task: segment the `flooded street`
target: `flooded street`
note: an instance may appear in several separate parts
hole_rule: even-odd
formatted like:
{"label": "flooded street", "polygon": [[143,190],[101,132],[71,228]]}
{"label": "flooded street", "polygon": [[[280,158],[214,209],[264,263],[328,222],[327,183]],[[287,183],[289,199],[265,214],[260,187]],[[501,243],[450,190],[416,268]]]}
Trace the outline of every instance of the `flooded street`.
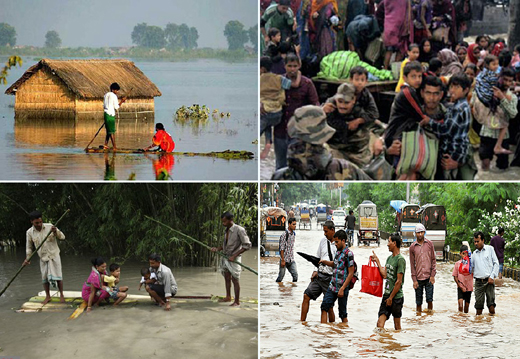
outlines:
{"label": "flooded street", "polygon": [[[90,314],[85,313],[75,320],[67,320],[75,308],[59,312],[15,313],[22,304],[42,290],[39,260],[34,258],[30,266],[23,271],[0,299],[0,356],[18,356],[29,359],[54,357],[65,358],[104,358],[108,357],[125,358],[176,357],[180,358],[193,357],[229,358],[229,353],[240,353],[242,358],[256,358],[258,346],[258,306],[254,301],[258,296],[257,288],[258,276],[248,271],[243,271],[240,279],[241,297],[250,302],[242,302],[241,308],[232,308],[226,303],[216,303],[209,300],[194,300],[172,299],[172,310],[168,313],[150,303],[142,303],[115,308],[111,307],[94,308]],[[171,268],[179,288],[177,296],[225,295],[224,279],[220,273],[213,268]],[[64,277],[64,290],[80,291],[90,272],[90,256],[73,257],[61,255]],[[0,287],[4,287],[20,266],[25,256],[25,249],[20,248],[16,251],[0,252]],[[121,266],[121,285],[128,285],[130,294],[147,295],[145,290],[138,291],[141,268],[147,266],[146,262],[128,261]],[[243,263],[257,270],[258,266],[258,248],[253,248],[243,254]]]}
{"label": "flooded street", "polygon": [[[161,90],[162,96],[155,98],[155,122],[162,122],[176,143],[176,152],[205,152],[231,150],[243,150],[255,153],[255,160],[229,160],[205,157],[171,156],[164,158],[154,155],[149,156],[117,154],[108,157],[101,154],[85,154],[83,150],[103,123],[59,123],[51,119],[29,124],[15,124],[14,115],[15,97],[3,93],[8,86],[4,86],[0,98],[0,150],[3,154],[0,165],[4,169],[0,175],[0,180],[22,179],[27,180],[92,180],[115,179],[155,180],[158,168],[169,172],[169,178],[175,180],[251,180],[257,178],[257,145],[252,143],[257,139],[258,124],[256,95],[258,79],[256,62],[231,63],[215,60],[197,60],[188,62],[155,62],[135,61],[135,65]],[[119,148],[142,148],[150,145],[154,130],[154,123],[147,124],[131,121],[119,123],[116,140]],[[230,117],[211,119],[203,126],[182,125],[174,121],[175,111],[182,106],[190,106],[194,104],[205,105],[210,109],[225,113],[230,113]],[[7,79],[9,85],[17,80],[36,60],[27,56],[22,67],[12,68]],[[91,146],[103,145],[105,133],[103,129]]]}
{"label": "flooded street", "polygon": [[[415,315],[415,294],[410,272],[408,248],[402,248],[401,252],[407,261],[403,290],[404,302],[401,331],[393,330],[393,317],[385,323],[385,331],[377,331],[376,326],[381,298],[360,292],[361,285],[360,280],[349,293],[347,306],[348,324],[339,323],[337,301],[335,306],[336,324],[320,324],[322,294],[317,301],[311,301],[307,322],[300,322],[301,305],[304,292],[308,285],[314,266],[295,253],[298,271],[298,282],[291,283],[291,276],[287,271],[283,284],[275,283],[279,267],[279,257],[261,258],[260,303],[260,358],[303,358],[316,357],[339,358],[373,357],[386,358],[513,358],[518,357],[517,350],[518,307],[520,303],[520,283],[504,278],[504,287],[496,287],[496,316],[489,316],[485,308],[484,315],[476,317],[474,306],[475,298],[472,294],[469,314],[462,314],[457,311],[457,288],[452,276],[454,263],[437,262],[437,272],[434,293],[434,314]],[[316,255],[319,242],[324,236],[322,230],[317,230],[314,222],[311,230],[296,230],[295,251]],[[358,269],[359,278],[361,279],[361,266],[367,264],[373,249],[383,264],[390,253],[383,239],[379,248],[374,243],[370,246],[352,247]]]}

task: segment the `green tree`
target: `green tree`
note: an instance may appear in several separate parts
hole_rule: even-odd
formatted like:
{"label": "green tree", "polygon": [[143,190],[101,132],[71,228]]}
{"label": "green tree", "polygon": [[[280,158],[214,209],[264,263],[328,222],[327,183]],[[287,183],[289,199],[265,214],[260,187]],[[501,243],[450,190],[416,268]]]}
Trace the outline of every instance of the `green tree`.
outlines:
{"label": "green tree", "polygon": [[46,33],[45,37],[46,41],[45,42],[45,47],[50,48],[56,48],[60,47],[62,43],[61,39],[59,35],[56,31],[52,30]]}
{"label": "green tree", "polygon": [[10,56],[8,60],[0,73],[0,83],[4,84],[5,86],[7,83],[7,77],[10,69],[18,64],[20,66],[22,66],[22,58],[18,56]]}
{"label": "green tree", "polygon": [[236,20],[228,22],[225,27],[224,34],[226,36],[229,50],[234,50],[243,49],[244,45],[248,40],[248,32],[244,29],[244,25],[240,22]]}
{"label": "green tree", "polygon": [[258,30],[258,24],[255,24],[255,26],[249,28],[248,32],[249,40],[253,45],[255,52],[258,52],[258,39],[259,35]]}
{"label": "green tree", "polygon": [[279,193],[281,200],[287,207],[304,200],[317,197],[319,195],[318,184],[310,183],[279,183]]}
{"label": "green tree", "polygon": [[15,28],[10,25],[6,23],[0,23],[0,46],[11,46],[11,47],[16,45],[16,32]]}
{"label": "green tree", "polygon": [[167,47],[171,50],[175,51],[180,49],[181,47],[181,38],[179,30],[179,25],[172,23],[168,23],[165,28],[164,33],[165,38],[167,45]]}
{"label": "green tree", "polygon": [[187,43],[187,48],[190,49],[194,49],[198,47],[198,43],[197,42],[199,38],[198,30],[194,27],[191,27],[189,33],[189,35]]}
{"label": "green tree", "polygon": [[157,26],[150,26],[145,23],[142,23],[135,26],[131,34],[132,42],[139,46],[143,47],[152,48],[156,48],[160,49],[166,46],[166,42],[164,30]]}

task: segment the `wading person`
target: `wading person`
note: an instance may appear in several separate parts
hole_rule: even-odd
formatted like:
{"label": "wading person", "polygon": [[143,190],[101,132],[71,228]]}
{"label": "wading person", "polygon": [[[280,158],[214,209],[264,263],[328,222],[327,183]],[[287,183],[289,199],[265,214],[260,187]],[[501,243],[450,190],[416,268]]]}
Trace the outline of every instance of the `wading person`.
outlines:
{"label": "wading person", "polygon": [[336,255],[333,261],[321,259],[319,264],[324,264],[333,268],[332,279],[323,300],[321,307],[321,323],[326,323],[327,319],[327,315],[331,309],[333,309],[334,304],[338,299],[339,315],[343,323],[348,323],[347,305],[350,283],[355,273],[354,255],[349,249],[346,244],[347,235],[344,230],[340,230],[334,234],[334,243],[337,250]]}
{"label": "wading person", "polygon": [[[311,281],[304,293],[301,314],[301,321],[305,321],[308,313],[310,300],[317,300],[321,294],[325,294],[326,293],[332,279],[333,269],[327,265],[321,264],[312,274]],[[320,260],[324,260],[333,261],[335,257],[337,249],[333,242],[335,231],[335,227],[333,221],[326,221],[323,225],[324,236],[321,240],[316,255]],[[329,322],[335,322],[335,316],[332,306],[329,310]]]}
{"label": "wading person", "polygon": [[156,132],[153,137],[152,144],[144,149],[145,152],[155,147],[160,151],[169,153],[174,151],[175,147],[175,143],[169,133],[165,131],[164,125],[161,123],[157,123],[155,127]]}
{"label": "wading person", "polygon": [[240,265],[234,262],[241,262],[241,254],[250,249],[252,245],[248,236],[244,228],[238,225],[233,222],[233,215],[229,212],[225,212],[221,217],[222,224],[226,228],[224,234],[224,241],[222,246],[218,248],[214,247],[210,250],[214,252],[219,251],[223,251],[227,258],[221,257],[221,272],[225,279],[226,297],[220,300],[222,302],[231,302],[231,283],[233,283],[235,298],[231,306],[239,306],[240,286],[239,280],[242,269]]}
{"label": "wading person", "polygon": [[281,235],[280,240],[280,245],[279,249],[280,253],[280,263],[279,274],[275,282],[282,282],[285,275],[286,269],[289,271],[292,276],[293,282],[297,282],[298,277],[297,268],[294,256],[294,252],[296,220],[295,218],[289,218],[288,223],[288,229]]}
{"label": "wading person", "polygon": [[116,130],[115,111],[126,101],[125,97],[118,101],[117,95],[120,90],[120,86],[116,83],[112,83],[110,86],[110,91],[105,94],[103,103],[104,107],[104,120],[106,132],[104,147],[106,149],[108,149],[108,142],[110,138],[115,152],[116,148],[115,136]]}
{"label": "wading person", "polygon": [[38,255],[40,259],[40,266],[42,277],[43,286],[46,294],[43,305],[47,304],[51,300],[50,291],[50,285],[57,286],[60,293],[60,302],[65,303],[63,291],[62,271],[60,255],[60,251],[57,240],[64,240],[65,236],[62,232],[50,223],[43,223],[42,218],[42,213],[39,211],[34,211],[29,214],[29,217],[32,227],[26,231],[26,258],[23,263],[24,267],[30,263],[27,259],[31,256],[34,251],[43,241],[48,234],[51,233],[43,245],[38,251]]}
{"label": "wading person", "polygon": [[157,279],[155,283],[146,286],[146,289],[149,294],[160,306],[164,306],[167,312],[171,309],[170,301],[176,294],[178,290],[177,284],[170,268],[161,263],[161,256],[158,254],[153,254],[149,256],[150,272],[155,274]]}
{"label": "wading person", "polygon": [[387,279],[381,304],[379,309],[377,327],[384,328],[385,322],[389,319],[391,315],[394,317],[394,327],[397,331],[401,329],[401,322],[402,310],[404,299],[402,288],[406,266],[405,258],[400,254],[401,238],[398,234],[392,234],[389,238],[387,247],[392,254],[387,258],[385,267],[382,267],[376,254],[373,252],[371,259],[377,263],[381,276],[385,279]]}
{"label": "wading person", "polygon": [[458,311],[461,312],[468,313],[470,304],[471,296],[473,289],[473,274],[471,273],[469,251],[469,247],[463,244],[460,248],[460,253],[461,259],[455,263],[455,265],[452,274],[457,285]]}
{"label": "wading person", "polygon": [[498,227],[498,232],[497,236],[492,237],[490,243],[490,245],[494,248],[499,264],[499,274],[498,278],[502,280],[502,277],[504,261],[505,239],[503,237],[504,232],[504,228],[500,227],[499,229]]}
{"label": "wading person", "polygon": [[477,315],[481,315],[484,307],[484,303],[486,302],[490,314],[495,314],[495,309],[496,305],[495,300],[495,285],[494,280],[498,277],[499,263],[493,247],[489,245],[484,245],[484,234],[480,231],[474,232],[474,243],[476,248],[472,255],[472,263],[473,273],[475,280],[474,290],[475,294],[475,307]]}
{"label": "wading person", "polygon": [[346,223],[347,233],[349,237],[350,235],[350,245],[352,246],[354,242],[354,238],[353,236],[355,228],[356,218],[354,215],[354,213],[351,209],[349,212],[349,214],[346,218]]}
{"label": "wading person", "polygon": [[422,310],[423,296],[424,291],[426,294],[426,300],[430,313],[433,309],[433,297],[436,269],[436,259],[434,246],[432,242],[425,238],[425,226],[419,223],[415,226],[416,241],[414,241],[410,247],[409,253],[410,257],[410,268],[413,285],[416,295],[416,309],[419,314]]}

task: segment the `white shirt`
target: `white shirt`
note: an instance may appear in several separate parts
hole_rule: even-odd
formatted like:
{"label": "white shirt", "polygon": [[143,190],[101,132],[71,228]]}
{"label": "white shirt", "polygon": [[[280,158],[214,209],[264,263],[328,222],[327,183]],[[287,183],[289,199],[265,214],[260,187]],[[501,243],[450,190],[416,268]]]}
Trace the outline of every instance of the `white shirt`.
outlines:
{"label": "white shirt", "polygon": [[104,107],[104,112],[108,114],[108,115],[115,116],[115,110],[119,109],[119,104],[118,99],[116,94],[112,92],[109,92],[104,95],[104,103],[103,101]]}
{"label": "white shirt", "polygon": [[[157,279],[157,278],[156,274],[152,272],[149,279]],[[144,276],[142,276],[140,283],[144,284],[146,279],[145,280]]]}
{"label": "white shirt", "polygon": [[479,279],[484,279],[490,277],[493,279],[497,278],[499,273],[499,262],[493,247],[489,245],[484,245],[482,250],[477,249],[472,253],[471,258],[472,265],[474,278]]}
{"label": "white shirt", "polygon": [[[50,223],[44,223],[41,230],[39,231],[34,228],[34,226],[27,230],[26,235],[26,258],[28,258],[38,246],[42,243],[45,238],[51,231],[53,225]],[[59,255],[60,251],[57,241],[57,239],[61,240],[65,240],[65,236],[58,228],[55,234],[50,234],[49,237],[38,251],[38,255],[42,261],[46,262],[53,259]]]}
{"label": "white shirt", "polygon": [[[330,261],[330,260],[334,261],[334,260],[337,250],[336,246],[332,243],[325,237],[323,237],[320,242],[317,252],[317,257],[325,260]],[[322,264],[319,268],[318,271],[325,274],[330,275],[334,274],[333,273],[333,268]],[[332,256],[332,259],[330,259],[328,250],[328,246],[327,241],[330,245],[330,248]]]}

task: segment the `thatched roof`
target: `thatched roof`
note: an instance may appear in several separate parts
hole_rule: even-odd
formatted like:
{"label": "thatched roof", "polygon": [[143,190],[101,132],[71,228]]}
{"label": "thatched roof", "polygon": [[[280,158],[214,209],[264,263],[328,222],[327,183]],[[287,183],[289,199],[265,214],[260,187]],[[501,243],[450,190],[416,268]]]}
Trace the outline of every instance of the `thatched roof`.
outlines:
{"label": "thatched roof", "polygon": [[121,59],[109,59],[105,60],[101,59],[85,60],[61,60],[43,59],[31,67],[12,85],[4,92],[7,94],[15,94],[18,88],[34,74],[42,68],[46,68],[61,79],[65,85],[74,93],[80,97],[85,98],[102,98],[109,89],[111,83],[116,82],[121,86],[121,95],[128,95],[129,98],[162,96],[160,90],[135,65],[132,61]]}

